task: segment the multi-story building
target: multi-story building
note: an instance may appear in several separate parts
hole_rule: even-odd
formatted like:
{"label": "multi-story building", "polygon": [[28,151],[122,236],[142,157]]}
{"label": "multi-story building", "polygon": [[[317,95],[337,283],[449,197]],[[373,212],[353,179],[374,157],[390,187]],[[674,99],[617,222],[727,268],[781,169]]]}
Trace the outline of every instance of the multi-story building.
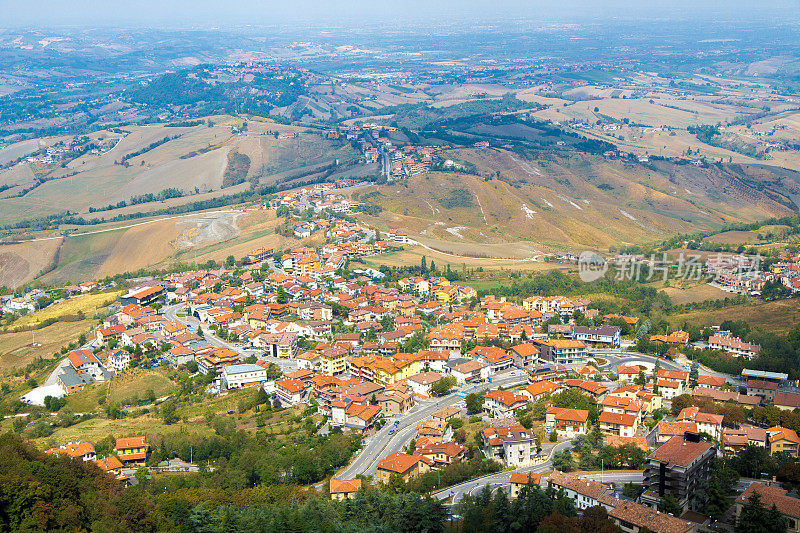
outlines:
{"label": "multi-story building", "polygon": [[115,449],[120,460],[127,464],[145,464],[147,457],[148,445],[144,436],[117,438]]}
{"label": "multi-story building", "polygon": [[747,384],[747,394],[750,396],[758,396],[762,398],[763,403],[768,404],[772,404],[774,401],[776,392],[778,388],[778,383],[772,381],[752,379],[748,379]]}
{"label": "multi-story building", "polygon": [[586,434],[588,430],[588,421],[589,411],[577,409],[561,408],[550,406],[546,410],[545,432],[556,431],[560,433],[564,433],[567,437],[571,438],[578,435]]}
{"label": "multi-story building", "polygon": [[621,414],[608,411],[603,411],[599,417],[599,421],[600,429],[604,434],[609,435],[627,437],[634,437],[638,428],[638,417],[632,414]]}
{"label": "multi-story building", "polygon": [[505,426],[507,427],[484,428],[483,435],[484,454],[489,458],[503,462],[508,466],[521,467],[533,464],[538,453],[534,434],[522,426]]}
{"label": "multi-story building", "polygon": [[783,452],[798,457],[798,448],[800,445],[800,439],[795,431],[790,429],[779,426],[775,426],[766,430],[770,455]]}
{"label": "multi-story building", "polygon": [[592,345],[615,346],[619,346],[621,329],[618,326],[605,325],[597,327],[577,326],[572,327],[572,338],[579,341]]}
{"label": "multi-story building", "polygon": [[715,445],[701,440],[699,434],[686,432],[683,436],[675,436],[648,455],[644,470],[644,483],[646,490],[641,497],[641,502],[648,507],[657,508],[662,498],[669,494],[676,499],[681,511],[702,509],[705,503],[705,489],[710,473],[710,469],[716,455],[717,449]]}
{"label": "multi-story building", "polygon": [[233,389],[251,386],[257,386],[262,384],[267,381],[267,371],[265,367],[254,364],[234,364],[222,368],[222,382],[226,389]]}
{"label": "multi-story building", "polygon": [[568,339],[551,339],[549,340],[534,340],[533,342],[539,350],[541,359],[562,365],[585,364],[587,359],[586,345],[583,341]]}

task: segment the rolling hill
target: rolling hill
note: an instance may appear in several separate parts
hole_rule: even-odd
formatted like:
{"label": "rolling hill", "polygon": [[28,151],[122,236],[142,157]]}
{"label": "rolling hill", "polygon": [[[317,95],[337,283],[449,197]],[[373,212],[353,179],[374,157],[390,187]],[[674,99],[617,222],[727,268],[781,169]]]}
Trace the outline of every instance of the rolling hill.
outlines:
{"label": "rolling hill", "polygon": [[660,161],[645,164],[631,163],[584,154],[563,157],[551,154],[538,159],[527,159],[509,149],[457,149],[447,154],[455,160],[472,162],[481,170],[482,176],[451,173],[434,173],[414,176],[408,180],[373,187],[362,196],[384,208],[378,223],[385,228],[404,227],[420,242],[482,243],[490,244],[532,241],[554,248],[575,249],[582,247],[606,248],[657,241],[670,235],[716,228],[729,223],[752,221],[795,214],[792,201],[798,190],[797,172],[787,179],[786,170],[738,165],[712,165],[706,168]]}

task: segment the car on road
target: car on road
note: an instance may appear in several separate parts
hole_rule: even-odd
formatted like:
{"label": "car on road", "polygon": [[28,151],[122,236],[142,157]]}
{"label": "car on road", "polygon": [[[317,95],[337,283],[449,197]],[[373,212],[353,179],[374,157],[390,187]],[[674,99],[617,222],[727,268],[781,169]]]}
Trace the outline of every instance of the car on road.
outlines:
{"label": "car on road", "polygon": [[393,435],[395,433],[395,429],[390,429],[388,433],[389,435]]}

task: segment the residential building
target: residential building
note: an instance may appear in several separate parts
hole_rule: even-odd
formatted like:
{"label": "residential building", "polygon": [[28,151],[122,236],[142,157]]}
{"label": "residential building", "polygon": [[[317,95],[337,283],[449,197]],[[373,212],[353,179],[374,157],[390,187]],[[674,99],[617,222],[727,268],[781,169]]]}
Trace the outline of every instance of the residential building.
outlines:
{"label": "residential building", "polygon": [[599,416],[599,421],[600,429],[604,434],[625,437],[634,437],[638,428],[639,417],[632,414],[621,414],[608,411],[603,411]]}
{"label": "residential building", "polygon": [[581,341],[589,345],[608,346],[619,346],[621,329],[617,326],[605,325],[596,327],[580,326],[574,326],[572,329],[572,337],[574,340]]}
{"label": "residential building", "polygon": [[84,461],[94,461],[96,458],[95,448],[93,443],[88,441],[77,441],[75,442],[69,442],[57,448],[48,449],[45,453],[49,455],[66,456]]}
{"label": "residential building", "polygon": [[762,398],[764,404],[770,404],[774,403],[775,395],[777,391],[778,384],[773,381],[760,380],[754,379],[748,379],[747,384],[747,394],[751,396],[758,396]]}
{"label": "residential building", "polygon": [[662,498],[668,494],[674,497],[682,513],[687,510],[700,510],[704,508],[706,495],[704,491],[717,450],[714,444],[701,440],[698,433],[687,433],[682,436],[675,436],[648,455],[644,470],[644,483],[646,490],[641,497],[641,502],[648,507],[657,508]]}
{"label": "residential building", "polygon": [[468,448],[455,442],[443,442],[441,443],[427,443],[417,447],[415,451],[415,455],[426,458],[431,461],[434,467],[439,467],[446,466],[465,459]]}
{"label": "residential building", "polygon": [[535,435],[521,425],[487,428],[483,429],[483,439],[484,453],[487,458],[497,460],[508,466],[519,467],[528,466],[536,462],[539,451],[536,444]]}
{"label": "residential building", "polygon": [[430,397],[431,393],[430,394],[431,385],[443,377],[442,375],[436,372],[421,372],[411,376],[406,379],[406,383],[410,386],[414,394],[425,397]]}
{"label": "residential building", "polygon": [[512,416],[516,410],[527,406],[528,402],[528,396],[513,393],[509,391],[497,390],[489,392],[484,395],[484,409],[496,417],[505,417]]}
{"label": "residential building", "polygon": [[557,491],[563,490],[567,498],[573,500],[576,510],[581,511],[600,504],[600,497],[611,490],[608,486],[598,482],[582,478],[555,470],[547,479],[548,488],[551,488]]}
{"label": "residential building", "polygon": [[775,426],[766,430],[770,455],[774,455],[777,453],[787,453],[798,458],[798,447],[800,444],[800,439],[795,431],[790,429],[779,426]]}
{"label": "residential building", "polygon": [[347,369],[347,361],[348,351],[340,348],[333,347],[322,350],[320,354],[320,372],[325,375],[330,376],[335,376],[344,373]]}
{"label": "residential building", "polygon": [[676,420],[680,422],[687,421],[693,421],[697,426],[698,433],[706,433],[711,436],[715,441],[721,440],[723,415],[719,415],[701,412],[697,406],[684,408],[678,416]]}
{"label": "residential building", "polygon": [[130,353],[125,350],[114,350],[108,357],[106,366],[111,369],[116,371],[120,371],[125,369],[129,366],[130,362]]}
{"label": "residential building", "polygon": [[694,421],[674,422],[660,420],[658,426],[656,443],[662,444],[668,441],[675,436],[682,436],[688,432],[694,433],[698,433],[697,425]]}
{"label": "residential building", "polygon": [[684,393],[684,382],[682,381],[659,378],[657,383],[658,389],[658,393],[665,399],[670,400]]}
{"label": "residential building", "polygon": [[585,364],[587,358],[586,345],[583,341],[568,339],[552,339],[548,340],[534,340],[533,342],[539,350],[540,354],[540,359],[561,365]]}
{"label": "residential building", "polygon": [[736,455],[749,446],[765,447],[767,440],[767,432],[765,429],[751,426],[741,426],[737,429],[729,428],[723,428],[722,443],[723,454],[729,456]]}
{"label": "residential building", "polygon": [[510,352],[513,361],[513,365],[519,368],[525,368],[537,364],[539,359],[539,349],[532,343],[524,343],[511,347]]}
{"label": "residential building", "polygon": [[267,369],[259,365],[253,364],[235,364],[223,367],[222,372],[222,383],[226,389],[234,389],[252,386],[259,386],[267,381]]}
{"label": "residential building", "polygon": [[713,335],[709,337],[707,347],[709,349],[723,350],[729,353],[749,359],[756,357],[760,351],[762,346],[745,342],[739,338],[719,335]]}
{"label": "residential building", "polygon": [[800,530],[800,499],[788,495],[787,491],[779,487],[771,486],[758,482],[753,482],[736,500],[736,516],[738,520],[743,508],[754,493],[757,493],[764,508],[770,509],[774,506],[786,520],[787,530],[788,533],[798,533]]}
{"label": "residential building", "polygon": [[588,433],[588,419],[589,411],[585,410],[562,408],[551,406],[547,408],[546,414],[545,431],[549,433],[555,430],[559,433],[565,434],[568,438],[572,438],[578,435],[582,435]]}
{"label": "residential building", "polygon": [[362,431],[372,426],[378,419],[381,413],[381,407],[373,405],[364,405],[353,403],[345,410],[345,427]]}
{"label": "residential building", "polygon": [[532,383],[520,390],[520,394],[527,396],[532,401],[537,401],[562,389],[561,385],[555,382],[547,380],[540,380]]}
{"label": "residential building", "polygon": [[343,479],[331,478],[329,484],[329,492],[331,499],[340,501],[346,499],[350,499],[354,498],[356,493],[362,486],[362,479],[353,479],[347,480]]}
{"label": "residential building", "polygon": [[606,387],[600,383],[590,380],[572,379],[568,379],[563,382],[566,387],[578,389],[583,393],[588,395],[600,401],[608,391]]}
{"label": "residential building", "polygon": [[450,370],[451,374],[456,378],[457,382],[462,385],[467,383],[482,382],[489,378],[489,366],[477,361],[468,361],[451,368]]}
{"label": "residential building", "polygon": [[510,480],[509,497],[513,499],[517,498],[524,487],[529,486],[539,486],[541,482],[542,473],[531,473],[526,474],[522,473],[512,473]]}
{"label": "residential building", "polygon": [[608,516],[624,533],[638,533],[643,530],[653,533],[696,533],[699,529],[699,524],[678,518],[671,515],[628,500],[616,500],[612,506],[607,507]]}
{"label": "residential building", "polygon": [[117,438],[115,448],[120,460],[127,464],[144,464],[147,458],[148,446],[145,436],[138,436],[134,437]]}
{"label": "residential building", "polygon": [[792,410],[800,408],[800,394],[796,394],[776,391],[774,398],[773,405],[782,410]]}
{"label": "residential building", "polygon": [[376,479],[378,483],[388,483],[391,475],[396,474],[400,476],[405,481],[427,472],[430,468],[428,461],[418,456],[399,452],[389,455],[377,463]]}
{"label": "residential building", "polygon": [[263,357],[292,358],[296,356],[298,352],[297,343],[297,334],[292,332],[284,332],[282,333],[264,333],[259,335],[253,339],[253,345],[259,348],[263,348],[265,351]]}
{"label": "residential building", "polygon": [[697,386],[702,387],[711,388],[719,390],[724,386],[726,382],[726,378],[722,376],[715,376],[699,375],[697,381]]}
{"label": "residential building", "polygon": [[68,360],[71,367],[80,375],[88,376],[96,380],[103,377],[103,368],[98,358],[90,351],[83,349],[69,351]]}
{"label": "residential building", "polygon": [[284,379],[276,382],[277,396],[282,406],[292,406],[300,404],[304,402],[306,397],[306,389],[305,385],[302,381],[295,379]]}

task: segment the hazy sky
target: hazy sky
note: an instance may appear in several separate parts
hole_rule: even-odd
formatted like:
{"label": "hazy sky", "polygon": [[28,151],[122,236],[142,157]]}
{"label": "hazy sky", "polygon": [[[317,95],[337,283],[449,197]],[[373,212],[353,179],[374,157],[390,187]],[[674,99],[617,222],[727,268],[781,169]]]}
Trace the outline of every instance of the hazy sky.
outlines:
{"label": "hazy sky", "polygon": [[423,20],[433,17],[467,18],[477,20],[495,20],[503,18],[521,18],[541,20],[563,20],[569,18],[649,18],[670,16],[723,19],[758,17],[774,17],[779,20],[800,21],[800,0],[519,0],[279,0],[0,0],[0,26],[148,25],[169,26],[263,24],[308,21],[333,24],[352,23],[360,20],[387,23],[404,20]]}

